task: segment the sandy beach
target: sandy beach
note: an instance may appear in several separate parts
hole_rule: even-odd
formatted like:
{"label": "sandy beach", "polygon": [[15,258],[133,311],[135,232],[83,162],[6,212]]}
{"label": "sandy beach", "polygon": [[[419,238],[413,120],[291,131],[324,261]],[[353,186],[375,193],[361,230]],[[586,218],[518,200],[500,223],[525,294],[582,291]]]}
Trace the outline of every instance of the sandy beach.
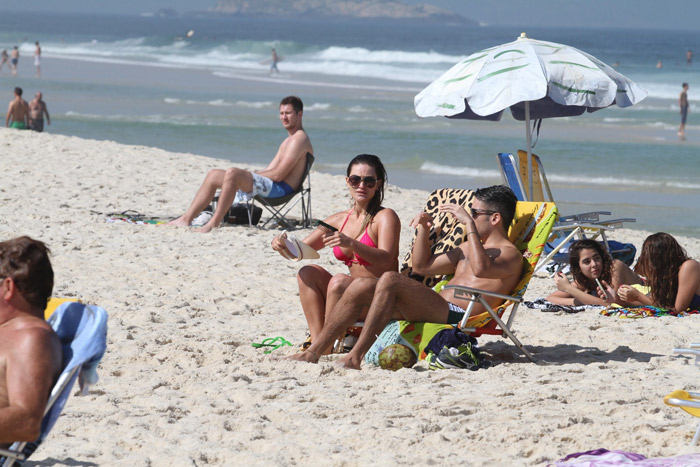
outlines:
{"label": "sandy beach", "polygon": [[[109,314],[108,350],[99,368],[100,380],[85,397],[72,396],[51,435],[27,465],[399,465],[543,465],[575,452],[601,448],[638,452],[648,457],[673,456],[694,452],[688,445],[698,421],[691,416],[663,404],[663,396],[675,389],[698,390],[699,370],[689,358],[672,355],[672,348],[699,341],[697,330],[700,316],[652,318],[633,320],[605,317],[592,310],[575,314],[547,313],[521,308],[514,330],[539,361],[531,364],[508,340],[484,336],[478,343],[495,365],[481,371],[428,371],[426,362],[394,373],[369,366],[358,372],[336,368],[329,356],[316,365],[279,361],[276,357],[293,353],[307,332],[294,277],[300,264],[284,260],[269,247],[276,230],[227,226],[205,236],[180,228],[105,222],[105,214],[130,209],[154,216],[177,216],[184,211],[208,169],[232,165],[227,161],[111,142],[1,129],[4,166],[0,176],[0,240],[26,234],[49,244],[56,276],[54,296],[73,297],[104,307]],[[342,176],[312,172],[313,215],[317,218],[345,208],[348,198]],[[390,186],[384,202],[402,218],[401,257],[408,251],[412,236],[407,222],[423,205],[428,192]],[[250,344],[279,335],[296,344],[267,355]],[[554,287],[546,275],[533,278],[525,299],[546,296]],[[650,231],[617,230],[610,237],[640,246]],[[700,258],[700,238],[677,237],[693,258]],[[318,263],[335,273],[346,270],[324,250]]]}

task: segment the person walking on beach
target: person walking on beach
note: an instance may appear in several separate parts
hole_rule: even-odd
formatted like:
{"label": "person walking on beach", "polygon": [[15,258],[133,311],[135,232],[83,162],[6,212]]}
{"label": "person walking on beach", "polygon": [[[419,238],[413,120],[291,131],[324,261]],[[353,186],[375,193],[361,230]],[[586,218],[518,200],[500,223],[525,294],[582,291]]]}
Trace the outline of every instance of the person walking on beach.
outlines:
{"label": "person walking on beach", "polygon": [[30,113],[29,118],[29,128],[34,131],[38,132],[42,132],[44,128],[44,114],[46,117],[46,121],[49,126],[51,123],[50,116],[48,112],[46,104],[42,99],[42,92],[37,92],[34,99],[29,104],[29,109]]}
{"label": "person walking on beach", "polygon": [[62,361],[62,350],[59,338],[44,319],[44,310],[53,287],[54,275],[48,255],[49,251],[45,244],[25,236],[0,243],[0,347],[0,447],[6,448],[11,442],[21,441],[32,442],[37,440],[50,391],[60,372]]}
{"label": "person walking on beach", "polygon": [[17,69],[19,57],[19,51],[17,46],[14,46],[14,47],[11,53],[11,66],[12,74],[15,75],[17,74]]}
{"label": "person walking on beach", "polygon": [[38,41],[35,42],[34,61],[34,65],[36,69],[36,78],[40,77],[41,67],[41,48]]}
{"label": "person walking on beach", "polygon": [[688,83],[682,83],[682,90],[679,97],[679,104],[681,119],[681,123],[678,131],[678,135],[682,138],[686,137],[685,136],[685,128],[687,119],[687,115],[689,110],[689,104],[687,94],[689,87]]}
{"label": "person walking on beach", "polygon": [[686,62],[689,66],[692,63],[693,53],[691,49],[688,49],[686,53]]}
{"label": "person walking on beach", "polygon": [[288,133],[288,137],[280,144],[277,154],[264,170],[253,172],[239,168],[215,169],[209,172],[188,209],[183,215],[168,223],[168,225],[189,226],[194,218],[209,205],[215,195],[217,189],[221,189],[219,201],[212,218],[197,231],[206,233],[219,226],[237,195],[251,198],[257,195],[272,198],[281,197],[291,193],[302,184],[306,166],[306,153],[313,154],[313,147],[302,125],[303,103],[297,96],[287,96],[280,102],[279,113],[282,125]]}
{"label": "person walking on beach", "polygon": [[278,57],[275,48],[272,48],[271,53],[271,59],[270,74],[274,73],[273,72],[273,71],[279,73],[279,71],[277,67]]}
{"label": "person walking on beach", "polygon": [[18,129],[26,129],[28,124],[29,112],[29,106],[25,100],[21,97],[23,92],[19,86],[14,89],[14,98],[9,104],[5,123],[6,127]]}
{"label": "person walking on beach", "polygon": [[[477,190],[470,212],[457,204],[442,204],[439,211],[450,213],[464,225],[467,241],[448,252],[436,255],[431,254],[429,236],[434,220],[429,214],[422,212],[416,215],[409,225],[417,229],[413,250],[413,270],[421,275],[455,274],[449,283],[477,288],[503,294],[510,293],[521,277],[523,256],[508,238],[507,230],[514,216],[517,199],[509,187],[497,185]],[[452,291],[446,290],[438,293],[421,283],[398,272],[385,272],[379,280],[371,278],[357,278],[353,280],[329,315],[320,334],[306,351],[293,355],[288,359],[317,363],[322,352],[331,346],[335,338],[340,335],[360,317],[366,316],[361,334],[351,352],[339,362],[348,368],[359,369],[363,358],[390,319],[402,319],[410,321],[455,324],[460,322],[469,304],[468,300],[454,297]],[[472,312],[476,314],[486,311],[478,303]],[[489,298],[490,305],[495,306],[501,299]]]}
{"label": "person walking on beach", "polygon": [[9,62],[8,61],[9,57],[6,49],[3,49],[1,54],[0,55],[0,71],[1,71],[4,64]]}

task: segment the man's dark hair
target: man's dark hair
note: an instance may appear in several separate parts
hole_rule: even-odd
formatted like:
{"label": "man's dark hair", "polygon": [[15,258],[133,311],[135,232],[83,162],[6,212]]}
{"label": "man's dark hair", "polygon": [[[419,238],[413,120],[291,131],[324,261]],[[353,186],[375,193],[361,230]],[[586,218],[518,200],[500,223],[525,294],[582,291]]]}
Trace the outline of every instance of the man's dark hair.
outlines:
{"label": "man's dark hair", "polygon": [[683,84],[682,82],[682,87],[684,88],[688,86],[688,83],[684,82]]}
{"label": "man's dark hair", "polygon": [[505,231],[507,233],[514,216],[517,202],[517,198],[513,192],[508,186],[500,185],[496,185],[484,188],[477,189],[475,193],[476,198],[487,205],[489,209],[496,211],[502,216],[502,224]]}
{"label": "man's dark hair", "polygon": [[293,107],[295,112],[298,113],[303,111],[303,104],[300,98],[299,98],[295,96],[288,96],[284,98],[280,101],[280,106],[291,104]]}
{"label": "man's dark hair", "polygon": [[15,87],[14,92],[17,95],[21,97],[23,93],[23,92],[22,88],[19,87]]}
{"label": "man's dark hair", "polygon": [[27,302],[37,311],[43,312],[53,289],[54,279],[54,273],[49,258],[50,251],[44,243],[27,236],[23,236],[0,243],[0,279],[12,278],[18,290]]}

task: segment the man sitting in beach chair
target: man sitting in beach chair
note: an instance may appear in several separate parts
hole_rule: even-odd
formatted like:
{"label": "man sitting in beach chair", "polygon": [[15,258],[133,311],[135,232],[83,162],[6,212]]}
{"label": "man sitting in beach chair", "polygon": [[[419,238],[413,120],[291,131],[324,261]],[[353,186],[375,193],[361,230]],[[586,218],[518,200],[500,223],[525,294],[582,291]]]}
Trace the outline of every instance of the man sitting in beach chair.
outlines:
{"label": "man sitting in beach chair", "polygon": [[62,360],[61,342],[49,324],[44,321],[44,310],[53,287],[53,272],[48,255],[49,250],[43,243],[25,236],[0,243],[0,447],[4,448],[14,441],[34,441],[38,437],[49,393],[61,370]]}
{"label": "man sitting in beach chair", "polygon": [[280,121],[289,135],[281,144],[276,155],[264,170],[253,172],[239,168],[215,169],[209,172],[187,211],[183,215],[168,223],[169,225],[190,226],[193,219],[213,201],[217,189],[221,190],[216,209],[209,221],[197,231],[205,233],[219,227],[239,191],[245,199],[251,199],[258,195],[269,198],[283,197],[295,191],[302,184],[307,164],[307,153],[313,155],[312,145],[302,125],[303,103],[297,96],[287,96],[280,103]]}
{"label": "man sitting in beach chair", "polygon": [[[418,214],[410,224],[417,229],[413,250],[413,270],[420,274],[455,274],[448,284],[468,286],[506,295],[511,292],[520,279],[523,265],[523,255],[508,239],[507,230],[514,216],[517,200],[511,189],[500,185],[477,190],[469,213],[457,204],[440,205],[440,211],[449,213],[465,225],[467,241],[446,253],[431,255],[428,237],[433,218],[425,212]],[[411,321],[455,324],[460,322],[468,305],[468,300],[453,297],[452,291],[436,292],[419,282],[399,273],[387,271],[378,281],[373,279],[357,279],[346,291],[328,318],[321,333],[306,351],[292,356],[293,360],[316,362],[325,349],[331,346],[334,339],[359,318],[364,317],[364,327],[356,344],[342,362],[348,368],[359,369],[364,356],[386,324],[393,318]],[[502,299],[488,297],[487,302],[492,306],[497,305]],[[478,303],[472,313],[477,314],[486,310]]]}

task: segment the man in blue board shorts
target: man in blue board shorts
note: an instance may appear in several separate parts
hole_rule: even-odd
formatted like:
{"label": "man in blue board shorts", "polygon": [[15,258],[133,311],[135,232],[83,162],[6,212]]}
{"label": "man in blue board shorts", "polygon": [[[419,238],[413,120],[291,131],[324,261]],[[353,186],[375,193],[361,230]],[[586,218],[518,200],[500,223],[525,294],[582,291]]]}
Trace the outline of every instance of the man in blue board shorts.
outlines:
{"label": "man in blue board shorts", "polygon": [[214,197],[217,189],[221,190],[218,203],[212,217],[198,232],[208,233],[214,228],[218,228],[237,195],[241,197],[251,198],[257,195],[268,197],[280,197],[293,192],[303,181],[306,165],[306,153],[313,153],[313,147],[302,125],[303,103],[297,96],[288,96],[281,100],[279,109],[282,126],[287,130],[288,136],[281,144],[276,155],[264,170],[253,172],[240,168],[214,169],[209,172],[187,211],[167,225],[190,226],[194,218],[207,207]]}

